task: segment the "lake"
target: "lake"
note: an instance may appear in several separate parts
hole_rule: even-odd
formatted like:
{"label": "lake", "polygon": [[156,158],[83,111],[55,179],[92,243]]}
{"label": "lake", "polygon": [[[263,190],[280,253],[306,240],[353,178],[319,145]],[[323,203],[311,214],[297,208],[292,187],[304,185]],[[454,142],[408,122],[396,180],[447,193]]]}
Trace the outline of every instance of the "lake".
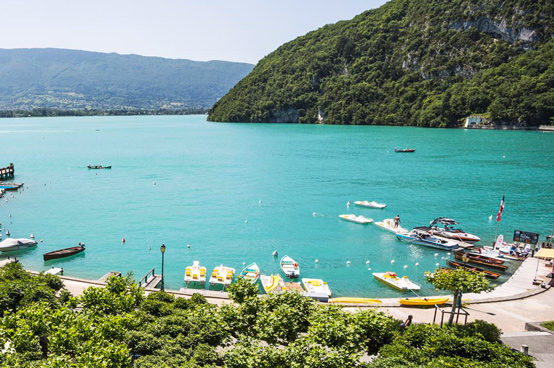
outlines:
{"label": "lake", "polygon": [[[0,221],[13,237],[29,237],[31,233],[43,241],[37,248],[17,253],[26,269],[45,270],[53,266],[63,267],[66,275],[97,280],[109,271],[132,272],[137,280],[152,268],[161,271],[160,244],[166,244],[165,263],[166,288],[177,289],[183,287],[184,268],[196,259],[210,271],[219,264],[235,267],[239,273],[243,263],[257,262],[264,274],[279,272],[278,260],[287,253],[300,263],[301,277],[321,278],[328,282],[336,296],[394,297],[402,294],[374,280],[371,272],[394,271],[424,285],[421,295],[437,294],[424,280],[423,272],[445,264],[448,252],[403,243],[375,226],[350,223],[337,218],[339,214],[351,213],[379,220],[400,215],[403,227],[424,226],[437,216],[458,219],[465,230],[483,237],[482,244],[491,244],[496,234],[495,218],[503,193],[507,201],[498,232],[510,240],[515,229],[541,233],[540,242],[551,230],[554,217],[554,133],[524,131],[447,130],[400,127],[209,123],[204,116],[86,117],[0,119],[0,167],[15,163],[16,182],[25,182],[25,190],[4,196],[0,203]],[[71,246],[86,242],[86,252],[64,260],[43,262],[42,253]],[[387,203],[384,210],[347,207],[347,202],[364,199]],[[112,170],[88,170],[87,165],[112,165]],[[394,148],[416,147],[416,153],[394,153]],[[271,256],[274,249],[280,253],[278,259]]]}

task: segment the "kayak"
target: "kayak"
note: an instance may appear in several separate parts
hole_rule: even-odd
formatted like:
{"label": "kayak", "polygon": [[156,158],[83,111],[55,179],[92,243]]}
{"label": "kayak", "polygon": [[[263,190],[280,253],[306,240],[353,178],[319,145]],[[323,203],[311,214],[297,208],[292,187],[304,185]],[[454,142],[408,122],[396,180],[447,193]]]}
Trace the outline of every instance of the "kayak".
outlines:
{"label": "kayak", "polygon": [[377,299],[364,298],[354,297],[342,297],[338,298],[334,298],[329,300],[329,303],[347,303],[366,304],[378,304],[382,303],[382,301]]}
{"label": "kayak", "polygon": [[400,300],[398,302],[402,305],[417,306],[440,305],[445,303],[449,301],[450,297],[440,297],[438,298],[408,298],[398,299]]}

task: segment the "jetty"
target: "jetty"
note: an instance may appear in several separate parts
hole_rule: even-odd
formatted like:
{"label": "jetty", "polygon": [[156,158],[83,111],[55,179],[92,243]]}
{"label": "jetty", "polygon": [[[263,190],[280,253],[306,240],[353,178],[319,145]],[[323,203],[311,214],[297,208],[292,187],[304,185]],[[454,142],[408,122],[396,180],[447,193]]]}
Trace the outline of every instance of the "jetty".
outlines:
{"label": "jetty", "polygon": [[10,165],[6,167],[2,168],[0,168],[0,180],[5,180],[14,178],[15,174],[14,165],[13,163],[10,163]]}

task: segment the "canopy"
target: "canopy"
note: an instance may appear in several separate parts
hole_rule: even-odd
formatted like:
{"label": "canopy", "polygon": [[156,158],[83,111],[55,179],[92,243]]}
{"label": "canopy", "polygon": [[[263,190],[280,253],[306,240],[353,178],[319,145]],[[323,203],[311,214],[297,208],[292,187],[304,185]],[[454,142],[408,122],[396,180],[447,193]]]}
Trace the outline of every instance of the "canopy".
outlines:
{"label": "canopy", "polygon": [[554,249],[550,249],[542,248],[536,254],[535,252],[535,257],[537,258],[546,259],[544,260],[554,259]]}

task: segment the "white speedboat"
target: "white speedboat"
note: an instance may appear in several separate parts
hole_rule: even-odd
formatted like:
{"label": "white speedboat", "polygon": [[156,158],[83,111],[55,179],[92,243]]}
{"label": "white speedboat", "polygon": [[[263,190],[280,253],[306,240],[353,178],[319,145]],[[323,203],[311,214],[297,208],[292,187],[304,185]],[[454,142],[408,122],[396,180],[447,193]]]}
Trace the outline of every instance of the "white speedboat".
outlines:
{"label": "white speedboat", "polygon": [[192,282],[197,282],[201,284],[201,285],[205,283],[206,279],[206,267],[200,266],[199,261],[193,261],[193,265],[191,266],[186,267],[184,280],[188,284]]}
{"label": "white speedboat", "polygon": [[340,217],[340,218],[347,221],[354,222],[360,224],[368,224],[374,221],[372,220],[374,219],[363,217],[365,216],[357,216],[353,214],[343,214],[338,216]]}
{"label": "white speedboat", "polygon": [[331,290],[328,284],[321,279],[317,279],[303,278],[302,280],[302,284],[307,292],[307,295],[319,295],[323,294],[330,298],[332,294]]}
{"label": "white speedboat", "polygon": [[283,279],[278,275],[261,275],[260,280],[264,289],[264,291],[268,294],[286,291],[286,290]]}
{"label": "white speedboat", "polygon": [[418,229],[414,229],[408,233],[396,233],[397,238],[402,241],[407,242],[412,244],[416,244],[439,249],[448,250],[452,250],[458,248],[459,246],[457,242],[447,239],[442,239],[431,235],[427,232]]}
{"label": "white speedboat", "polygon": [[37,242],[31,239],[26,239],[22,238],[18,239],[8,238],[0,242],[0,251],[3,252],[23,249],[35,246],[37,245]]}
{"label": "white speedboat", "polygon": [[363,201],[355,201],[354,204],[358,206],[371,208],[375,208],[382,209],[386,207],[386,204],[382,203],[379,203],[375,201],[369,201],[365,200]]}
{"label": "white speedboat", "polygon": [[405,291],[410,290],[414,290],[416,291],[421,289],[421,286],[411,281],[407,276],[399,277],[393,272],[386,272],[384,273],[373,273],[373,276],[378,280],[398,290]]}
{"label": "white speedboat", "polygon": [[[447,238],[461,241],[469,243],[473,243],[477,242],[481,240],[481,238],[475,235],[468,233],[464,232],[461,228],[454,227],[454,225],[458,225],[459,223],[452,219],[441,217],[435,219],[430,223],[431,233]],[[443,225],[443,228],[438,227],[439,223]]]}
{"label": "white speedboat", "polygon": [[300,271],[299,270],[299,266],[297,262],[287,255],[286,255],[281,259],[280,264],[281,270],[284,272],[287,277],[292,278],[298,278],[299,276]]}
{"label": "white speedboat", "polygon": [[409,230],[399,225],[395,227],[394,220],[395,219],[385,219],[382,221],[374,222],[375,225],[384,230],[393,233],[397,234],[398,233],[407,233],[410,231]]}
{"label": "white speedboat", "polygon": [[213,269],[209,282],[211,286],[218,284],[225,286],[230,285],[234,277],[235,269],[221,265]]}
{"label": "white speedboat", "polygon": [[257,264],[256,263],[252,263],[244,268],[241,272],[239,276],[239,278],[243,278],[247,280],[251,283],[254,284],[258,279],[260,275],[260,270]]}

